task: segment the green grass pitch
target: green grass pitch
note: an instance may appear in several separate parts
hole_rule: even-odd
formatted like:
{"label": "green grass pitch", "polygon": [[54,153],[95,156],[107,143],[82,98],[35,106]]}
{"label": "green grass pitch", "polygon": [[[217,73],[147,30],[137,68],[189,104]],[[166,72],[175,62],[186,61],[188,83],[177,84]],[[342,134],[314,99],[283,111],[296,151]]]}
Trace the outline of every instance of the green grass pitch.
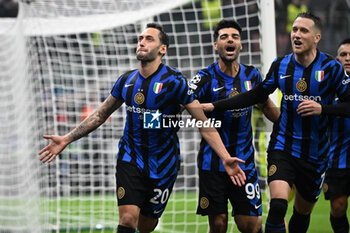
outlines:
{"label": "green grass pitch", "polygon": [[[155,231],[155,233],[176,233],[180,232],[183,233],[208,232],[207,217],[199,216],[195,214],[197,203],[196,197],[194,193],[187,193],[185,194],[177,192],[179,193],[173,193],[174,197],[170,199],[166,209],[161,219],[160,229]],[[113,213],[112,209],[117,207],[115,206],[116,201],[114,197],[110,197],[106,206],[106,201],[86,201],[85,203],[78,199],[72,200],[71,199],[61,200],[60,209],[62,214],[60,218],[61,228],[60,232],[92,232],[96,233],[101,232],[111,233],[116,231],[106,228],[102,230],[92,230],[82,222],[81,219],[91,219],[91,217],[98,222],[98,219],[101,218],[101,211],[102,209],[106,210],[107,205],[109,209],[108,212]],[[323,192],[318,201],[311,216],[311,221],[308,233],[332,233],[329,218],[329,212],[330,206],[329,201],[324,200]],[[233,219],[231,217],[228,232],[238,233],[239,232],[233,223]],[[289,204],[287,215],[287,221],[291,217],[293,202],[289,203]],[[64,227],[72,224],[75,220],[78,226],[75,230]],[[77,208],[80,209],[85,208],[86,212],[81,217],[81,213],[77,212]],[[264,215],[263,224],[265,221],[267,206],[263,206]],[[108,216],[112,219],[115,219],[117,226],[118,216],[116,215],[114,216]],[[176,215],[170,213],[176,209]],[[75,213],[80,215],[78,216],[71,216]],[[348,209],[348,216],[350,216],[350,212]],[[104,207],[100,207],[103,202]],[[184,201],[186,198],[187,202]]]}

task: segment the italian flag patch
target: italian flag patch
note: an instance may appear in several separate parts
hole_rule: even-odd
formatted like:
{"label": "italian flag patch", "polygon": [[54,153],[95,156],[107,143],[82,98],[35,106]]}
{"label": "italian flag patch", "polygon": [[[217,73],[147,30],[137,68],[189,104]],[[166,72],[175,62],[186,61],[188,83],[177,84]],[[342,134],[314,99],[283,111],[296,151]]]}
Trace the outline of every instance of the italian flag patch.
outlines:
{"label": "italian flag patch", "polygon": [[321,82],[324,78],[324,71],[316,71],[315,73],[315,77],[318,82]]}
{"label": "italian flag patch", "polygon": [[248,91],[252,89],[251,81],[246,81],[244,82],[245,88],[247,91]]}
{"label": "italian flag patch", "polygon": [[156,94],[160,93],[162,89],[163,83],[159,83],[157,81],[154,85],[153,90],[155,94]]}

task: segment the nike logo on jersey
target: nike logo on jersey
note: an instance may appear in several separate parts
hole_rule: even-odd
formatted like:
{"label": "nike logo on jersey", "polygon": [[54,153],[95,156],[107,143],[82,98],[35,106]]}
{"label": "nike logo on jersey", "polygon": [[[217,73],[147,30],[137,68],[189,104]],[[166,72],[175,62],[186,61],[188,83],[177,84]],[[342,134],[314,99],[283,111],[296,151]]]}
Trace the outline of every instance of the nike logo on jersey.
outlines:
{"label": "nike logo on jersey", "polygon": [[284,76],[280,75],[280,79],[284,79],[290,77],[292,75],[286,75]]}
{"label": "nike logo on jersey", "polygon": [[262,204],[258,205],[259,206],[255,205],[255,209],[259,209],[260,208]]}
{"label": "nike logo on jersey", "polygon": [[125,84],[125,87],[129,87],[135,85],[133,84]]}
{"label": "nike logo on jersey", "polygon": [[222,89],[223,88],[225,88],[223,86],[218,88],[213,88],[214,93],[215,92]]}

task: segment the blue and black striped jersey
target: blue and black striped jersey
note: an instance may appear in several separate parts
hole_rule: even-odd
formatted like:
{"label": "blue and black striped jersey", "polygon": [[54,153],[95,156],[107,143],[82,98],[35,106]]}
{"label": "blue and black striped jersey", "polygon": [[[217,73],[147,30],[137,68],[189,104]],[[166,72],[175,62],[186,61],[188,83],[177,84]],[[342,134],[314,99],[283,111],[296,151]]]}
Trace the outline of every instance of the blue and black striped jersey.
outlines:
{"label": "blue and black striped jersey", "polygon": [[[232,77],[222,72],[219,68],[218,62],[217,62],[201,70],[194,76],[190,82],[190,87],[195,92],[195,97],[201,102],[213,102],[219,100],[228,98],[239,93],[249,91],[256,85],[262,81],[261,75],[255,67],[239,64],[239,71],[236,77]],[[230,155],[240,158],[246,161],[244,165],[240,165],[243,170],[249,170],[254,168],[254,151],[252,143],[252,138],[251,115],[252,107],[225,111],[214,111],[206,115],[210,118],[214,118],[221,121],[221,128],[217,129],[226,148]],[[225,171],[221,160],[204,139],[202,138],[198,155],[198,163],[199,169],[214,171]]]}
{"label": "blue and black striped jersey", "polygon": [[329,168],[336,169],[346,169],[350,168],[350,118],[335,117],[331,120],[330,135],[330,140],[331,144],[330,151],[330,159],[328,165]]}
{"label": "blue and black striped jersey", "polygon": [[[179,113],[182,105],[185,105],[193,101],[193,95],[189,88],[186,80],[179,71],[163,64],[161,64],[156,72],[147,78],[142,77],[138,70],[129,71],[121,76],[115,84],[111,92],[113,96],[124,101],[127,115],[123,136],[119,143],[118,161],[122,161],[129,162],[136,165],[143,173],[154,179],[163,178],[175,174],[178,170],[180,163],[180,159],[179,142],[177,134],[178,128],[174,127],[158,127],[161,123],[162,116],[167,115],[175,115]],[[147,128],[144,121],[148,119],[152,123],[159,124],[154,128]]]}
{"label": "blue and black striped jersey", "polygon": [[329,150],[330,148],[328,130],[329,124],[329,117],[323,114],[315,116],[301,117],[296,111],[299,105],[303,99],[309,100],[313,100],[323,105],[327,105],[332,104],[335,96],[344,97],[349,96],[350,92],[348,84],[349,80],[345,73],[343,68],[340,63],[324,53],[317,51],[316,59],[308,67],[304,67],[295,61],[295,54],[290,54],[284,57],[276,59],[271,66],[266,78],[262,83],[263,87],[267,92],[272,93],[277,87],[282,91],[281,108],[281,116],[278,122],[275,123],[268,150],[281,150],[296,157],[321,165],[320,170],[326,166],[329,156]]}

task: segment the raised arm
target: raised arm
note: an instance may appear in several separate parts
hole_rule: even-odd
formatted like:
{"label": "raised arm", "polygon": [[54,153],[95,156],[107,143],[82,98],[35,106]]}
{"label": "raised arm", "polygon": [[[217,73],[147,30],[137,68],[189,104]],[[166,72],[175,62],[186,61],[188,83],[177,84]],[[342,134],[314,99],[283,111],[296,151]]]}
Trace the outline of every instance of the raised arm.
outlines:
{"label": "raised arm", "polygon": [[[223,164],[227,172],[234,184],[241,186],[245,183],[246,176],[242,169],[239,167],[238,162],[244,163],[244,161],[240,159],[230,156],[225,147],[223,143],[217,130],[213,127],[203,127],[198,129],[203,137],[213,149],[223,162]],[[196,100],[184,106],[192,116],[197,120],[204,121],[208,120],[207,119],[198,101]]]}
{"label": "raised arm", "polygon": [[63,151],[66,146],[72,142],[77,140],[84,136],[88,135],[88,134],[96,129],[105,122],[110,115],[123,104],[123,101],[114,97],[110,94],[108,97],[97,110],[83,121],[75,128],[64,136],[52,135],[44,135],[43,138],[51,140],[49,144],[39,152],[39,155],[44,154],[39,158],[43,163],[47,162],[51,162],[61,151]]}

